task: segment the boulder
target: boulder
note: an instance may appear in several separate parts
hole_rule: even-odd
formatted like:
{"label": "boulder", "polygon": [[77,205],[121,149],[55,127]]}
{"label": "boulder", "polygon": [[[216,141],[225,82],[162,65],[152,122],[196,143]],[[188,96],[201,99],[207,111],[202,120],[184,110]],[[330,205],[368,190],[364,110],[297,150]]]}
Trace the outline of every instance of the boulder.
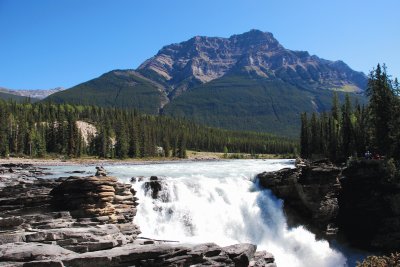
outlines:
{"label": "boulder", "polygon": [[169,202],[170,198],[165,179],[160,178],[155,176],[151,176],[149,180],[145,182],[144,183],[144,189],[146,194],[150,193],[152,198],[155,199],[161,200],[163,202]]}
{"label": "boulder", "polygon": [[274,256],[270,253],[265,251],[259,251],[255,252],[253,259],[250,261],[249,266],[250,267],[275,267],[277,266],[275,262]]}
{"label": "boulder", "polygon": [[96,169],[97,170],[95,176],[107,176],[107,173],[105,169],[103,169],[105,168],[101,166],[97,166]]}
{"label": "boulder", "polygon": [[256,251],[257,247],[256,245],[243,243],[244,244],[238,244],[225,247],[223,249],[228,255],[230,259],[234,262],[236,267],[247,267],[249,264],[251,259],[253,258]]}

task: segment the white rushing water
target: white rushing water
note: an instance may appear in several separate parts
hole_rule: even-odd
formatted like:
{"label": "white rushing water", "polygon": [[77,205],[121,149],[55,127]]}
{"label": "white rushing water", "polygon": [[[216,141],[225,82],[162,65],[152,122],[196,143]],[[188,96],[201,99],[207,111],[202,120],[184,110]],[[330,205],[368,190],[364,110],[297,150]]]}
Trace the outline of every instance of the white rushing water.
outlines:
{"label": "white rushing water", "polygon": [[[125,182],[129,182],[131,177],[149,177],[154,175],[160,177],[165,178],[162,182],[164,189],[160,193],[163,197],[159,199],[153,199],[150,192],[146,192],[144,184],[147,179],[134,183],[139,203],[137,215],[134,220],[140,227],[142,232],[141,236],[159,239],[172,240],[189,243],[214,242],[222,246],[246,242],[256,244],[259,250],[267,250],[274,255],[278,266],[282,267],[311,266],[324,266],[329,267],[346,266],[346,258],[339,252],[329,247],[328,241],[317,241],[314,234],[301,227],[288,228],[282,209],[282,201],[274,197],[269,190],[262,190],[254,182],[255,175],[264,171],[272,171],[287,167],[293,167],[293,160],[231,160],[212,162],[186,162],[155,164],[106,166],[110,174],[118,177]],[[52,167],[53,171],[59,174],[65,169],[61,167]],[[93,166],[84,168],[93,173]]]}

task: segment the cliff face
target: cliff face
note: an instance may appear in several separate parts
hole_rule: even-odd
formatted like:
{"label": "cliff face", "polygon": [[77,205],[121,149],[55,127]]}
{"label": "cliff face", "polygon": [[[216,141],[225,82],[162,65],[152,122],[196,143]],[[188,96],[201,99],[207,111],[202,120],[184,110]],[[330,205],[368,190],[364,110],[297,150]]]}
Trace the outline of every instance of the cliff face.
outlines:
{"label": "cliff face", "polygon": [[339,199],[339,204],[340,210],[338,218],[340,229],[349,239],[354,241],[357,245],[362,246],[366,245],[375,248],[386,250],[400,250],[400,184],[391,176],[385,163],[381,161],[360,161],[343,170],[342,177],[340,181],[342,188]]}
{"label": "cliff face", "polygon": [[349,242],[358,247],[369,249],[377,249],[383,251],[392,251],[400,249],[400,185],[390,173],[384,161],[367,160],[355,161],[348,167],[341,169],[331,164],[323,163],[315,163],[297,164],[296,169],[284,169],[276,172],[264,173],[257,175],[261,185],[272,190],[275,195],[284,200],[284,205],[299,213],[302,218],[314,228],[327,235],[338,233],[346,238]]}
{"label": "cliff face", "polygon": [[303,222],[315,228],[325,236],[336,234],[336,218],[339,210],[338,203],[338,194],[341,187],[338,180],[340,172],[339,168],[329,163],[307,164],[303,163],[299,163],[295,169],[285,169],[275,172],[267,172],[258,175],[260,185],[271,190],[276,196],[283,199],[286,212],[289,216],[293,211],[304,220]]}

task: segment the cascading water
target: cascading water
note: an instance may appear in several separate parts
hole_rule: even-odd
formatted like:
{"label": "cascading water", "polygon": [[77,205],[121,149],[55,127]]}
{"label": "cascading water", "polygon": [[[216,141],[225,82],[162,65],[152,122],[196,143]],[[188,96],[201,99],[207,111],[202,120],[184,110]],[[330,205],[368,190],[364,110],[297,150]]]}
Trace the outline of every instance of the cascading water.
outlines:
{"label": "cascading water", "polygon": [[[145,177],[134,184],[139,200],[138,212],[134,220],[140,227],[142,232],[141,236],[158,239],[179,241],[187,243],[214,242],[222,246],[246,242],[256,244],[259,250],[267,250],[274,255],[278,266],[283,267],[310,266],[346,266],[346,258],[339,252],[329,247],[328,241],[317,241],[314,235],[302,227],[288,228],[282,209],[282,202],[273,196],[269,190],[263,190],[253,181],[256,174],[265,171],[272,171],[287,167],[294,167],[293,160],[231,160],[214,162],[186,162],[155,164],[131,165],[107,166],[107,170],[113,175],[118,177],[125,182],[129,182],[131,177]],[[149,177],[154,175],[158,176],[161,187],[157,198],[153,200],[152,191],[148,188]]]}
{"label": "cascading water", "polygon": [[[141,175],[148,178],[134,184],[139,200],[138,212],[135,221],[141,228],[142,236],[160,239],[192,243],[207,242],[214,242],[222,246],[245,242],[257,244],[259,250],[266,250],[274,254],[278,266],[345,266],[346,258],[340,253],[330,248],[327,241],[316,241],[315,236],[302,227],[288,229],[282,209],[282,202],[274,197],[269,190],[261,190],[253,180],[256,174],[265,171],[277,170],[286,167],[293,167],[293,161],[263,161],[259,160],[247,161],[236,161],[180,163],[136,166],[132,167],[132,172],[137,176]],[[160,181],[162,188],[157,199],[153,199],[151,192],[145,184],[151,174],[163,177]]]}

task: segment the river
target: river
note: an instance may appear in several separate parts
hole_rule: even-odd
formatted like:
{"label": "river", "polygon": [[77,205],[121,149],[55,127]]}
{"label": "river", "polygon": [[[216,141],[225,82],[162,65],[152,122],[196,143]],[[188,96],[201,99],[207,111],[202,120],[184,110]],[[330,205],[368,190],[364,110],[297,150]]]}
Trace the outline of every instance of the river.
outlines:
{"label": "river", "polygon": [[[174,162],[154,164],[114,165],[104,166],[109,174],[117,177],[128,184],[134,176],[138,181],[133,184],[139,199],[138,211],[134,220],[140,226],[143,237],[179,241],[185,243],[214,242],[222,246],[246,242],[256,244],[259,250],[266,250],[274,254],[278,267],[317,266],[335,267],[342,266],[350,266],[354,264],[351,253],[336,244],[334,249],[326,240],[316,240],[315,235],[301,226],[292,228],[288,227],[282,208],[282,201],[278,199],[268,190],[260,188],[255,181],[255,175],[264,171],[272,171],[287,167],[294,168],[294,160],[225,160],[227,161],[193,162]],[[67,172],[75,170],[85,171],[82,175],[94,174],[94,166],[54,166],[49,167],[53,173],[52,177],[68,176]],[[155,200],[144,186],[144,181],[139,181],[141,176],[145,177],[156,176],[161,178],[162,189],[159,193],[160,197]]]}

